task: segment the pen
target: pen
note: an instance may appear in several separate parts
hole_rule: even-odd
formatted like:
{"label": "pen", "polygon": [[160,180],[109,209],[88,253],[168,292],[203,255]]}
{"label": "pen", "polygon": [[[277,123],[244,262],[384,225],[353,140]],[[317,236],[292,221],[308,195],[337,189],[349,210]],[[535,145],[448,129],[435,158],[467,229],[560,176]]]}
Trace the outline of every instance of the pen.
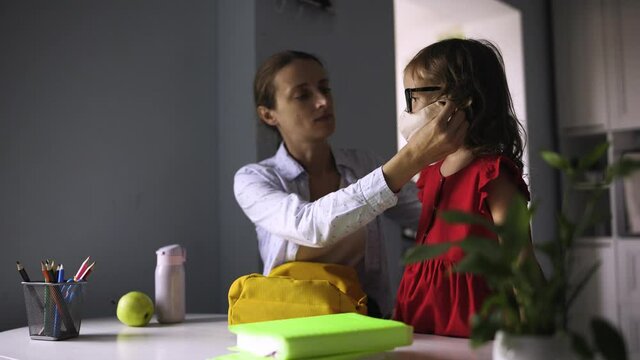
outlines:
{"label": "pen", "polygon": [[17,267],[17,269],[21,276],[24,282],[30,282],[30,279],[26,271],[19,261],[16,261]]}

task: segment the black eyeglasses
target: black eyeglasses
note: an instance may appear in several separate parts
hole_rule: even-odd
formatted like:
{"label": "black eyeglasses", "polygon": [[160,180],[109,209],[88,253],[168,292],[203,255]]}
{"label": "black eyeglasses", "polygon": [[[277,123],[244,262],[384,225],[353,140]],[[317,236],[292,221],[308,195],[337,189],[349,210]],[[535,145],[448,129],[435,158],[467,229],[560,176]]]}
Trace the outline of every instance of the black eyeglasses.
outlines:
{"label": "black eyeglasses", "polygon": [[441,87],[435,86],[427,86],[429,87],[410,88],[406,88],[404,91],[406,103],[406,108],[405,110],[410,113],[412,112],[412,94],[415,92],[423,92],[436,91],[441,90]]}

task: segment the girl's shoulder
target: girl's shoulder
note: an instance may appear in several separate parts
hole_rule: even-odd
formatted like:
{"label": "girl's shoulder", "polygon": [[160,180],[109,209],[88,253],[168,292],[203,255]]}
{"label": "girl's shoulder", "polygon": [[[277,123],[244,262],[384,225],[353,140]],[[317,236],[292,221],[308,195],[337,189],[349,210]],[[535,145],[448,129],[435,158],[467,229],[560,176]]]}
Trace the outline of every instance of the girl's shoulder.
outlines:
{"label": "girl's shoulder", "polygon": [[513,160],[506,156],[502,155],[482,155],[475,158],[469,166],[479,173],[482,174],[493,177],[498,175],[502,172],[508,172],[515,176],[522,176],[523,171],[516,164]]}
{"label": "girl's shoulder", "polygon": [[487,190],[489,184],[494,180],[500,177],[504,177],[510,180],[520,191],[525,198],[529,199],[530,196],[528,186],[524,180],[522,169],[516,165],[514,161],[508,157],[503,155],[484,155],[478,157],[470,164],[477,175],[477,182],[479,191],[483,192]]}

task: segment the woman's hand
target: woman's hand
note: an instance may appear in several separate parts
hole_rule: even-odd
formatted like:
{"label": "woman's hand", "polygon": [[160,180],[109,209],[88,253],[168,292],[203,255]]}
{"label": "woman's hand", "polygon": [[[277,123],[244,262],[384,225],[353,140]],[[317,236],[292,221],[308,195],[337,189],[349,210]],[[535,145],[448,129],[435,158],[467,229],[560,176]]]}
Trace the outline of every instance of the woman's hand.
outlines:
{"label": "woman's hand", "polygon": [[428,165],[439,160],[456,151],[463,143],[468,126],[465,116],[464,111],[457,111],[453,102],[448,101],[438,116],[414,133],[407,145],[400,150],[394,157],[384,164],[382,170],[388,185],[392,191],[397,192],[416,174]]}
{"label": "woman's hand", "polygon": [[437,161],[454,152],[462,145],[465,137],[468,126],[464,111],[458,111],[453,102],[447,101],[440,114],[434,120],[429,122],[415,133],[410,140],[408,144],[412,151],[422,155],[422,164],[419,171],[427,165]]}

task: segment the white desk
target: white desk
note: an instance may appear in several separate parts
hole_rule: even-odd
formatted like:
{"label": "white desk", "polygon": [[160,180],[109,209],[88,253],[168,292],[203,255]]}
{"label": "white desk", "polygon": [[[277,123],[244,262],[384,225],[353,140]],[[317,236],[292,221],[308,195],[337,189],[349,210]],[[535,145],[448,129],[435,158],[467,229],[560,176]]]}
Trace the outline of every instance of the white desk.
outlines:
{"label": "white desk", "polygon": [[[128,359],[206,359],[230,353],[227,348],[235,345],[235,335],[229,332],[227,328],[226,315],[196,314],[189,314],[185,323],[170,325],[160,325],[154,320],[146,327],[137,328],[124,326],[115,318],[86,319],[82,321],[79,337],[61,341],[43,341],[30,339],[27,327],[0,332],[0,360],[65,359],[73,360]],[[462,339],[416,334],[412,346],[399,348],[384,355],[384,359],[451,360],[469,359],[486,360],[491,359],[490,345],[475,351],[470,349],[466,339]]]}

